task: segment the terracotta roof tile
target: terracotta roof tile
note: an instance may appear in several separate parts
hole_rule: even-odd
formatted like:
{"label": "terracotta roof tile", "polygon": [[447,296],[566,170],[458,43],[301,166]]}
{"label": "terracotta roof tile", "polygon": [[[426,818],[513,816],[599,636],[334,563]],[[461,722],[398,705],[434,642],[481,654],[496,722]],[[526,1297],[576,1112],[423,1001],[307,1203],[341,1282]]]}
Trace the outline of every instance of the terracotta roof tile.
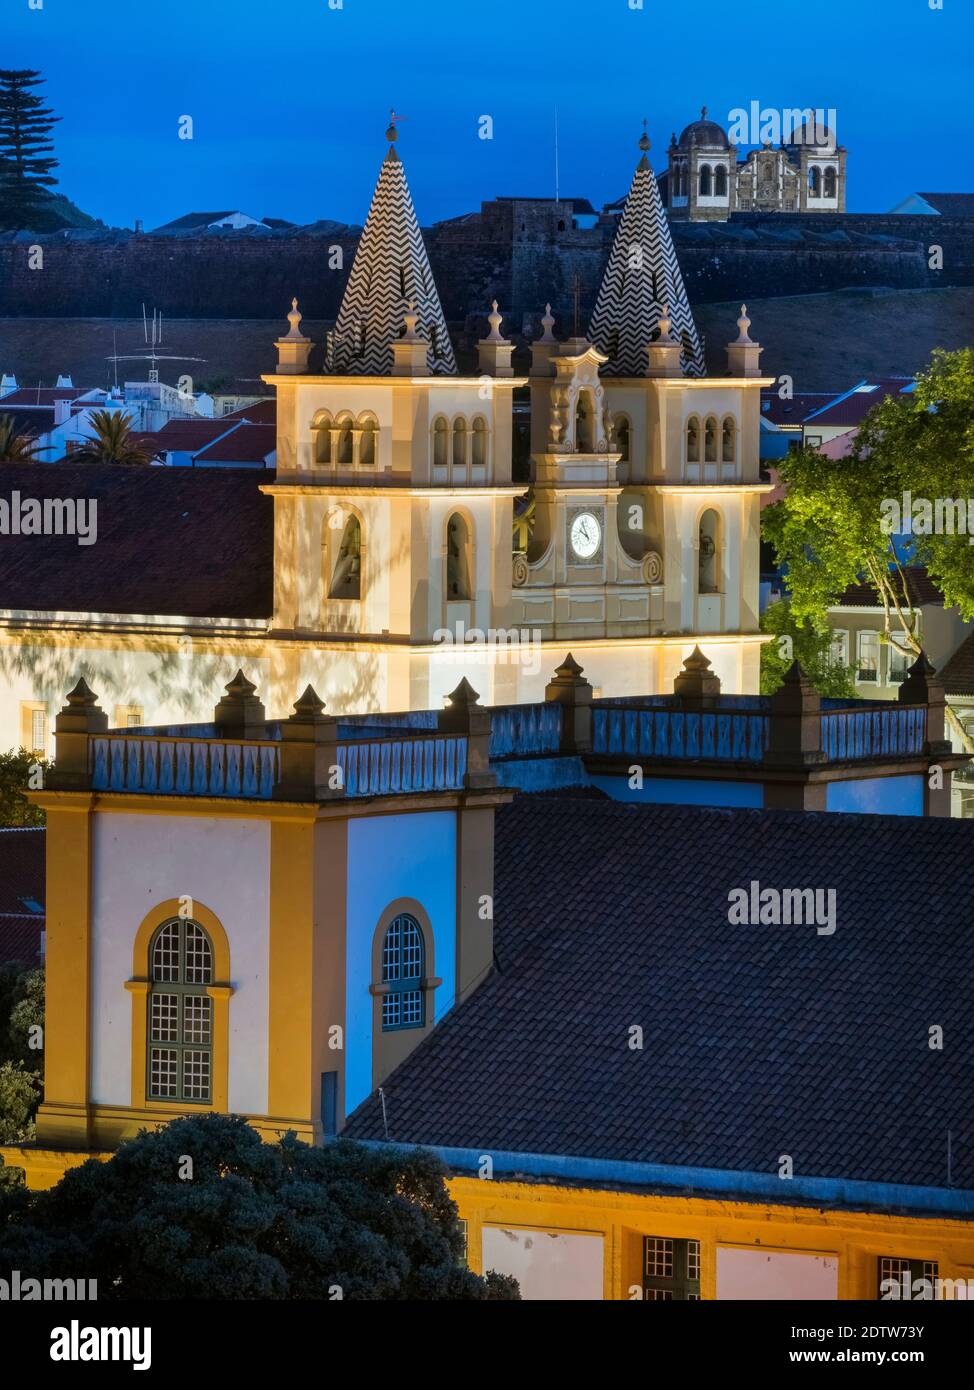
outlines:
{"label": "terracotta roof tile", "polygon": [[0,497],[19,489],[23,497],[97,500],[97,542],[79,546],[76,536],[4,536],[0,545],[0,609],[34,612],[94,612],[224,618],[264,618],[272,612],[273,572],[273,501],[258,490],[265,473],[254,470],[65,465],[4,465]]}

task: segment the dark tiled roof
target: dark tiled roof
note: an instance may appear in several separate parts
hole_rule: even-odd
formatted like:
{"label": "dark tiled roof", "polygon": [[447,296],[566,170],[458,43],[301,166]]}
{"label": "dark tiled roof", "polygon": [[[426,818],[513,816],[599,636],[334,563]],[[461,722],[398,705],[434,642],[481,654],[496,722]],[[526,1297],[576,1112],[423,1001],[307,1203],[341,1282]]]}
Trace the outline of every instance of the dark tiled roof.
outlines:
{"label": "dark tiled roof", "polygon": [[[498,812],[495,891],[496,971],[383,1083],[391,1141],[489,1151],[504,1150],[776,1174],[780,1154],[790,1153],[798,1175],[945,1186],[947,1130],[953,1135],[953,1182],[974,1185],[974,1028],[967,988],[974,964],[974,936],[959,906],[974,894],[974,827],[957,820],[652,806],[524,796]],[[836,889],[837,931],[820,937],[813,926],[733,926],[728,923],[728,891],[757,879],[762,886]],[[367,1099],[345,1129],[350,1136],[380,1140],[385,1136],[378,1097]],[[944,1027],[944,1051],[927,1046],[932,1023]],[[644,1029],[643,1050],[628,1047],[633,1024]]]}
{"label": "dark tiled roof", "polygon": [[974,193],[940,193],[922,192],[917,195],[924,199],[942,215],[955,215],[970,216],[974,215]]}
{"label": "dark tiled roof", "polygon": [[784,425],[799,426],[810,412],[820,407],[835,398],[835,393],[815,392],[794,394],[790,400],[783,400],[776,389],[761,391],[761,418],[780,426]]}
{"label": "dark tiled roof", "polygon": [[824,408],[815,411],[807,417],[805,422],[809,427],[826,426],[845,426],[852,427],[860,425],[870,410],[888,397],[904,392],[904,388],[912,386],[912,378],[894,377],[866,382],[866,386],[873,389],[856,389],[836,399],[832,405],[825,404]]}
{"label": "dark tiled roof", "polygon": [[231,430],[195,454],[195,461],[202,464],[211,463],[241,464],[262,463],[276,450],[276,426],[272,424],[253,424],[236,420]]}
{"label": "dark tiled roof", "polygon": [[188,214],[162,225],[153,231],[160,232],[189,229],[208,226],[214,222],[218,222],[238,211],[237,208],[225,211],[209,212],[196,212]]}
{"label": "dark tiled roof", "polygon": [[940,675],[946,695],[974,695],[974,631],[962,643],[943,667]]}
{"label": "dark tiled roof", "polygon": [[97,499],[97,542],[80,546],[75,536],[5,536],[0,539],[0,609],[52,612],[63,611],[260,619],[272,612],[273,562],[273,502],[258,490],[263,474],[250,470],[107,466],[3,465],[1,497],[19,490],[23,498]]}
{"label": "dark tiled roof", "polygon": [[[943,607],[944,602],[943,595],[924,567],[911,567],[904,570],[910,602],[913,606],[932,605]],[[882,602],[875,588],[869,583],[861,583],[848,587],[838,601],[838,607],[882,607]]]}
{"label": "dark tiled roof", "polygon": [[6,397],[0,403],[0,416],[6,416],[12,419],[18,432],[38,436],[49,433],[55,426],[55,411],[53,407],[6,407]]}
{"label": "dark tiled roof", "polygon": [[[14,961],[37,964],[41,957],[41,934],[44,928],[45,876],[45,831],[40,828],[18,829],[0,828],[0,965]],[[29,910],[28,904],[39,904],[40,912]]]}

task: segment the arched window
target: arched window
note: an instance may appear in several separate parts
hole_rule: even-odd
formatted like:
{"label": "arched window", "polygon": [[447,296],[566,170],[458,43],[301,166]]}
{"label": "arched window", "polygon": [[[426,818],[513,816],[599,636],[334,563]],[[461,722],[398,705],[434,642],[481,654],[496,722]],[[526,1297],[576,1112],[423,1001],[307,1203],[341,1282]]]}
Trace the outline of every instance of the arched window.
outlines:
{"label": "arched window", "polygon": [[474,466],[481,467],[486,466],[487,460],[487,444],[488,440],[486,420],[478,416],[473,420],[472,449],[472,462]]}
{"label": "arched window", "polygon": [[446,591],[448,601],[460,601],[469,600],[471,596],[470,581],[470,552],[469,533],[466,521],[460,513],[454,513],[449,519],[447,527],[447,562]]}
{"label": "arched window", "polygon": [[826,198],[834,198],[836,195],[836,187],[837,179],[835,167],[829,167],[825,170],[823,196]]}
{"label": "arched window", "polygon": [[211,1102],[213,1065],[213,1004],[207,988],[214,983],[213,950],[208,934],[192,919],[172,918],[161,925],[153,936],[149,949],[148,1065],[147,1098],[204,1104]]}
{"label": "arched window", "polygon": [[716,196],[727,196],[727,171],[725,166],[721,165],[715,167],[714,182],[714,192]]}
{"label": "arched window", "polygon": [[354,446],[353,441],[352,420],[347,417],[339,421],[336,454],[336,462],[339,466],[344,465],[350,465],[353,461]]}
{"label": "arched window", "polygon": [[442,417],[437,417],[433,426],[433,466],[444,467],[448,466],[449,427],[447,421]]}
{"label": "arched window", "polygon": [[466,467],[467,461],[467,431],[466,420],[462,417],[457,417],[453,423],[452,450],[452,462],[454,469],[461,469]]}
{"label": "arched window", "polygon": [[699,176],[699,192],[700,196],[712,196],[712,172],[710,164],[705,164],[700,167]]}
{"label": "arched window", "polygon": [[724,420],[722,426],[721,457],[722,462],[734,462],[736,458],[736,423],[733,417],[728,416]]}
{"label": "arched window", "polygon": [[581,390],[578,396],[576,410],[576,452],[593,453],[595,448],[594,415],[594,408],[590,390]]}
{"label": "arched window", "polygon": [[330,599],[357,600],[361,598],[361,526],[357,517],[353,516],[346,522],[334,568],[329,594]]}
{"label": "arched window", "polygon": [[708,417],[705,426],[705,462],[717,462],[717,423],[715,417]]}
{"label": "arched window", "polygon": [[425,1023],[425,1012],[423,986],[425,955],[425,945],[421,927],[412,915],[403,913],[395,917],[385,933],[382,949],[382,984],[386,987],[382,997],[382,1030],[386,1031],[408,1028],[422,1028]]}
{"label": "arched window", "polygon": [[706,510],[702,515],[699,526],[698,583],[698,593],[703,594],[719,593],[720,561],[720,534],[718,513],[713,510]]}
{"label": "arched window", "polygon": [[332,458],[331,446],[332,442],[332,419],[326,412],[315,418],[313,426],[315,462],[319,464],[330,465]]}
{"label": "arched window", "polygon": [[615,419],[614,427],[615,443],[615,449],[621,456],[621,462],[626,463],[630,462],[630,436],[631,430],[629,418],[624,415],[618,415]]}
{"label": "arched window", "polygon": [[700,463],[700,441],[699,422],[696,416],[692,416],[687,420],[686,429],[686,461],[692,463]]}
{"label": "arched window", "polygon": [[808,180],[809,196],[816,198],[820,196],[821,180],[820,170],[818,166],[813,166],[809,169]]}
{"label": "arched window", "polygon": [[359,457],[359,463],[364,466],[374,466],[376,461],[376,450],[378,429],[376,420],[372,417],[366,416],[359,421],[360,432]]}

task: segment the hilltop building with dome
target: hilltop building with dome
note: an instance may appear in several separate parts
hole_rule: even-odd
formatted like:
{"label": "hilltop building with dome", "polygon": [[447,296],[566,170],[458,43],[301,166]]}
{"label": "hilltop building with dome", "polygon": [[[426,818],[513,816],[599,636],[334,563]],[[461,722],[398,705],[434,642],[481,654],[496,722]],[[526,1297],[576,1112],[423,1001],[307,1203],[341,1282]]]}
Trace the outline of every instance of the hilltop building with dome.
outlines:
{"label": "hilltop building with dome", "polygon": [[669,147],[665,189],[667,210],[671,221],[726,221],[733,212],[780,213],[844,213],[846,209],[846,151],[830,128],[807,121],[791,130],[786,141],[776,147],[767,141],[740,160],[725,128],[709,118],[707,108],[703,106],[700,119],[689,124],[678,138],[674,132]]}

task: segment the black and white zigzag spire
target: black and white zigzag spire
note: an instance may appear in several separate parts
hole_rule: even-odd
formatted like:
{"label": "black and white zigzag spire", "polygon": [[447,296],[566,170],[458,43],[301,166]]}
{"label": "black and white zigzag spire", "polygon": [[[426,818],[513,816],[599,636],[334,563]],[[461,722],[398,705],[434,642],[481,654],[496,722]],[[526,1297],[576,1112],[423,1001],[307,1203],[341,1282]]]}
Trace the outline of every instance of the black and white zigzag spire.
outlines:
{"label": "black and white zigzag spire", "polygon": [[660,317],[666,305],[674,336],[683,343],[681,362],[684,374],[694,376],[704,375],[703,355],[653,170],[646,155],[651,144],[645,132],[639,141],[642,152],[619,225],[589,327],[589,340],[610,359],[601,372],[608,376],[644,376],[647,370],[647,346],[658,334]]}
{"label": "black and white zigzag spire", "polygon": [[393,122],[386,134],[391,144],[385,157],[339,311],[328,360],[329,370],[342,375],[390,375],[393,366],[392,341],[402,336],[405,313],[411,302],[418,317],[417,331],[428,341],[427,363],[430,374],[456,374],[455,358],[403,168],[394,146],[397,133]]}

